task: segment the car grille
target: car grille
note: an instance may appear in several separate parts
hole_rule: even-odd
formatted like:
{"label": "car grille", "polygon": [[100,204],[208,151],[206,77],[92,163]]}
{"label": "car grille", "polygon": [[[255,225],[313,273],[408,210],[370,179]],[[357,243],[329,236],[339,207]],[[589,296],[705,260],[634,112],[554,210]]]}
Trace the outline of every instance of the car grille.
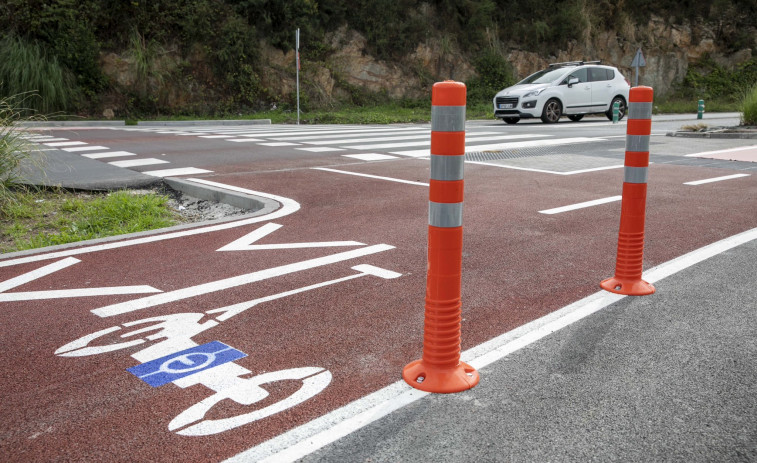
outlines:
{"label": "car grille", "polygon": [[512,108],[513,108],[517,107],[518,101],[518,97],[498,97],[496,98],[496,102],[498,109],[500,104],[509,104],[513,105]]}

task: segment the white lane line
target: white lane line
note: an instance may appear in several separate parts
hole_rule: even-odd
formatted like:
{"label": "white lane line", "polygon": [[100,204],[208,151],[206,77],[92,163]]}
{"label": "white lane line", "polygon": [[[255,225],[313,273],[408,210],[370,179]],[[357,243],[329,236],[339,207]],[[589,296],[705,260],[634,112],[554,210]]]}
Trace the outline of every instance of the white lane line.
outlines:
{"label": "white lane line", "polygon": [[[271,139],[279,141],[303,141],[310,140],[331,139],[341,137],[356,137],[359,135],[352,135],[365,132],[361,130],[349,130],[347,131],[341,131],[327,135],[300,136],[274,137],[270,137]],[[398,128],[393,130],[385,129],[380,129],[381,132],[392,134],[392,133],[412,135],[421,134],[430,135],[430,129]],[[375,135],[377,129],[365,133],[369,136]]]}
{"label": "white lane line", "polygon": [[[467,154],[469,152],[486,151],[502,151],[511,149],[561,145],[605,141],[604,138],[573,137],[569,138],[542,140],[536,140],[483,145],[474,145],[468,146],[467,141],[465,150]],[[430,149],[424,149],[422,150],[396,151],[390,153],[403,156],[418,157],[425,157],[430,156]]]}
{"label": "white lane line", "polygon": [[690,154],[685,155],[685,157],[706,157],[707,155],[727,153],[731,152],[757,149],[757,145],[750,146],[746,146],[726,149],[713,151],[702,152]]}
{"label": "white lane line", "polygon": [[150,171],[145,171],[140,173],[151,176],[164,178],[166,177],[170,177],[188,175],[193,175],[207,173],[211,173],[211,170],[202,169],[193,167],[189,167],[187,168],[180,168],[160,170]]}
{"label": "white lane line", "polygon": [[[405,406],[425,397],[428,393],[414,389],[401,380],[382,389],[311,421],[227,459],[225,463],[259,462],[276,463],[293,462],[374,422]],[[461,359],[477,369],[481,369],[555,332],[587,317],[623,299],[627,296],[600,291],[549,314],[461,353]],[[714,256],[757,238],[757,227],[691,252],[644,272],[644,280],[654,283]]]}
{"label": "white lane line", "polygon": [[213,139],[220,138],[232,138],[232,135],[203,135],[199,137],[202,138]]}
{"label": "white lane line", "polygon": [[14,288],[51,274],[80,262],[80,260],[72,257],[67,258],[21,275],[2,282],[0,282],[0,293]]}
{"label": "white lane line", "polygon": [[283,142],[268,142],[264,143],[258,143],[258,145],[263,146],[274,147],[293,146],[297,146],[301,145],[299,143]]}
{"label": "white lane line", "polygon": [[118,167],[123,167],[125,168],[142,166],[169,163],[169,162],[164,160],[153,158],[146,158],[142,159],[127,160],[119,161],[113,161],[108,163]]}
{"label": "white lane line", "polygon": [[93,159],[98,159],[115,157],[130,156],[136,156],[136,153],[129,152],[123,151],[113,151],[109,152],[90,154],[84,154],[81,156]]}
{"label": "white lane line", "polygon": [[375,179],[395,182],[428,187],[430,185],[427,183],[418,182],[386,177],[373,175],[340,170],[327,168],[312,168],[313,170],[317,170],[336,173],[351,175],[370,178]]}
{"label": "white lane line", "polygon": [[[345,136],[352,133],[388,132],[400,132],[419,129],[416,127],[401,128],[368,128],[364,129],[360,128],[352,129],[348,128],[336,130],[319,130],[299,131],[285,132],[286,135],[296,136],[331,134],[340,134]],[[264,137],[280,137],[285,134],[279,131],[277,132],[255,133],[251,133],[251,136]],[[286,138],[286,140],[293,140],[290,138]],[[275,138],[278,140],[282,138]]]}
{"label": "white lane line", "polygon": [[546,214],[550,215],[594,206],[622,200],[622,196],[614,196],[595,200],[584,202],[566,206],[545,210],[539,211],[539,213]]}
{"label": "white lane line", "polygon": [[240,143],[249,142],[258,142],[263,141],[262,139],[250,138],[242,138],[238,139],[227,139],[226,141],[236,142]]}
{"label": "white lane line", "polygon": [[87,143],[79,141],[68,141],[64,142],[44,143],[44,145],[52,147],[76,146],[79,145],[86,145]]}
{"label": "white lane line", "polygon": [[376,153],[365,153],[361,154],[341,155],[344,157],[356,159],[364,161],[373,161],[393,159],[397,159],[397,157],[395,156],[388,155]]}
{"label": "white lane line", "polygon": [[489,162],[471,161],[466,161],[466,163],[496,167],[517,170],[557,175],[561,175],[565,176],[598,171],[623,168],[625,165],[616,165],[593,168],[562,172],[531,168],[527,168],[502,164],[497,164]]}
{"label": "white lane line", "polygon": [[[353,149],[367,150],[368,149],[381,149],[398,148],[416,146],[425,146],[431,144],[430,137],[423,137],[427,139],[418,142],[396,143],[369,144],[367,145],[347,145],[348,148]],[[466,137],[466,144],[470,142],[487,141],[501,140],[518,139],[543,137],[547,137],[550,135],[528,134],[522,134],[522,135],[484,136],[476,137],[478,136]]]}
{"label": "white lane line", "polygon": [[297,150],[311,152],[325,152],[342,151],[346,150],[344,148],[324,147],[311,147],[309,148],[294,148]]}
{"label": "white lane line", "polygon": [[143,244],[224,230],[277,219],[292,214],[300,209],[300,204],[289,198],[246,189],[239,187],[201,179],[189,178],[184,180],[251,195],[259,196],[276,201],[281,204],[280,208],[270,213],[263,215],[231,222],[175,232],[99,244],[45,253],[5,260],[0,260],[0,268],[62,257],[95,252]]}
{"label": "white lane line", "polygon": [[62,148],[63,151],[72,152],[94,151],[101,150],[106,150],[110,149],[110,148],[102,146],[82,146],[84,147]]}
{"label": "white lane line", "polygon": [[47,138],[49,139],[39,140],[31,140],[38,143],[45,142],[49,142],[66,141],[70,139],[64,138]]}
{"label": "white lane line", "polygon": [[149,293],[159,293],[162,291],[153,287],[145,285],[140,285],[136,286],[125,286],[94,288],[71,289],[8,293],[4,293],[0,294],[0,302],[7,302],[37,300],[86,297],[108,295],[142,294]]}
{"label": "white lane line", "polygon": [[349,144],[373,142],[383,141],[404,140],[408,140],[421,139],[430,140],[430,131],[426,131],[426,133],[418,135],[384,137],[366,138],[362,138],[356,137],[344,139],[333,139],[310,141],[304,140],[303,143],[310,144],[319,145],[334,144],[332,145],[343,144]]}
{"label": "white lane line", "polygon": [[750,176],[750,174],[735,174],[733,175],[725,176],[694,181],[689,182],[685,182],[684,185],[690,185],[694,186],[699,185],[716,182]]}

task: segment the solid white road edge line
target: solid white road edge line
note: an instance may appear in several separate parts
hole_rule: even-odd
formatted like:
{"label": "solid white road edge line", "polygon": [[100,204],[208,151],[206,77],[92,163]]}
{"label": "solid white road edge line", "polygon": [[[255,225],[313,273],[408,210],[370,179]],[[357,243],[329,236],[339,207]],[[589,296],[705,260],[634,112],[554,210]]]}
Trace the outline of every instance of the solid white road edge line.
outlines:
{"label": "solid white road edge line", "polygon": [[[413,389],[403,381],[397,381],[389,386],[247,450],[224,461],[229,463],[248,462],[291,462],[303,457],[387,415],[428,395],[428,393]],[[462,353],[461,358],[475,368],[480,369],[575,322],[601,310],[626,297],[604,291],[599,291],[552,313],[513,330]],[[716,255],[753,240],[757,238],[757,227],[698,249],[653,268],[644,273],[644,280],[654,283]]]}

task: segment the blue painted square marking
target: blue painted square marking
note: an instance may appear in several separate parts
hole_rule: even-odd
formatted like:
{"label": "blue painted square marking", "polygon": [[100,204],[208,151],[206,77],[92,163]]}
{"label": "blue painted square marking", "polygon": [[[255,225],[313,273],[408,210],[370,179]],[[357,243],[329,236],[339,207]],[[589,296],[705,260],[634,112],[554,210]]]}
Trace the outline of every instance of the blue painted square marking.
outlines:
{"label": "blue painted square marking", "polygon": [[131,373],[153,387],[158,387],[176,380],[247,356],[248,355],[217,340],[212,342],[171,354],[127,369]]}

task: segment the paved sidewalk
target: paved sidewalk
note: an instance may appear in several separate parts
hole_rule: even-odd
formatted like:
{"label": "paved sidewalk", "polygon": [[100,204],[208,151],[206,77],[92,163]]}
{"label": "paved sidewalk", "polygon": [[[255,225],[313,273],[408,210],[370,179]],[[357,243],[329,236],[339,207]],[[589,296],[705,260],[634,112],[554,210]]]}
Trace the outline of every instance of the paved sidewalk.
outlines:
{"label": "paved sidewalk", "polygon": [[23,183],[40,186],[48,186],[88,190],[111,190],[139,188],[162,184],[162,179],[137,172],[133,170],[114,166],[107,163],[85,157],[74,153],[70,153],[60,150],[35,152],[31,161],[27,160],[23,163],[19,173]]}
{"label": "paved sidewalk", "polygon": [[656,282],[657,291],[653,296],[625,298],[480,370],[482,381],[476,388],[460,394],[427,396],[306,457],[302,461],[438,462],[655,461],[757,461],[757,292],[753,289],[757,268],[757,240],[753,240]]}

